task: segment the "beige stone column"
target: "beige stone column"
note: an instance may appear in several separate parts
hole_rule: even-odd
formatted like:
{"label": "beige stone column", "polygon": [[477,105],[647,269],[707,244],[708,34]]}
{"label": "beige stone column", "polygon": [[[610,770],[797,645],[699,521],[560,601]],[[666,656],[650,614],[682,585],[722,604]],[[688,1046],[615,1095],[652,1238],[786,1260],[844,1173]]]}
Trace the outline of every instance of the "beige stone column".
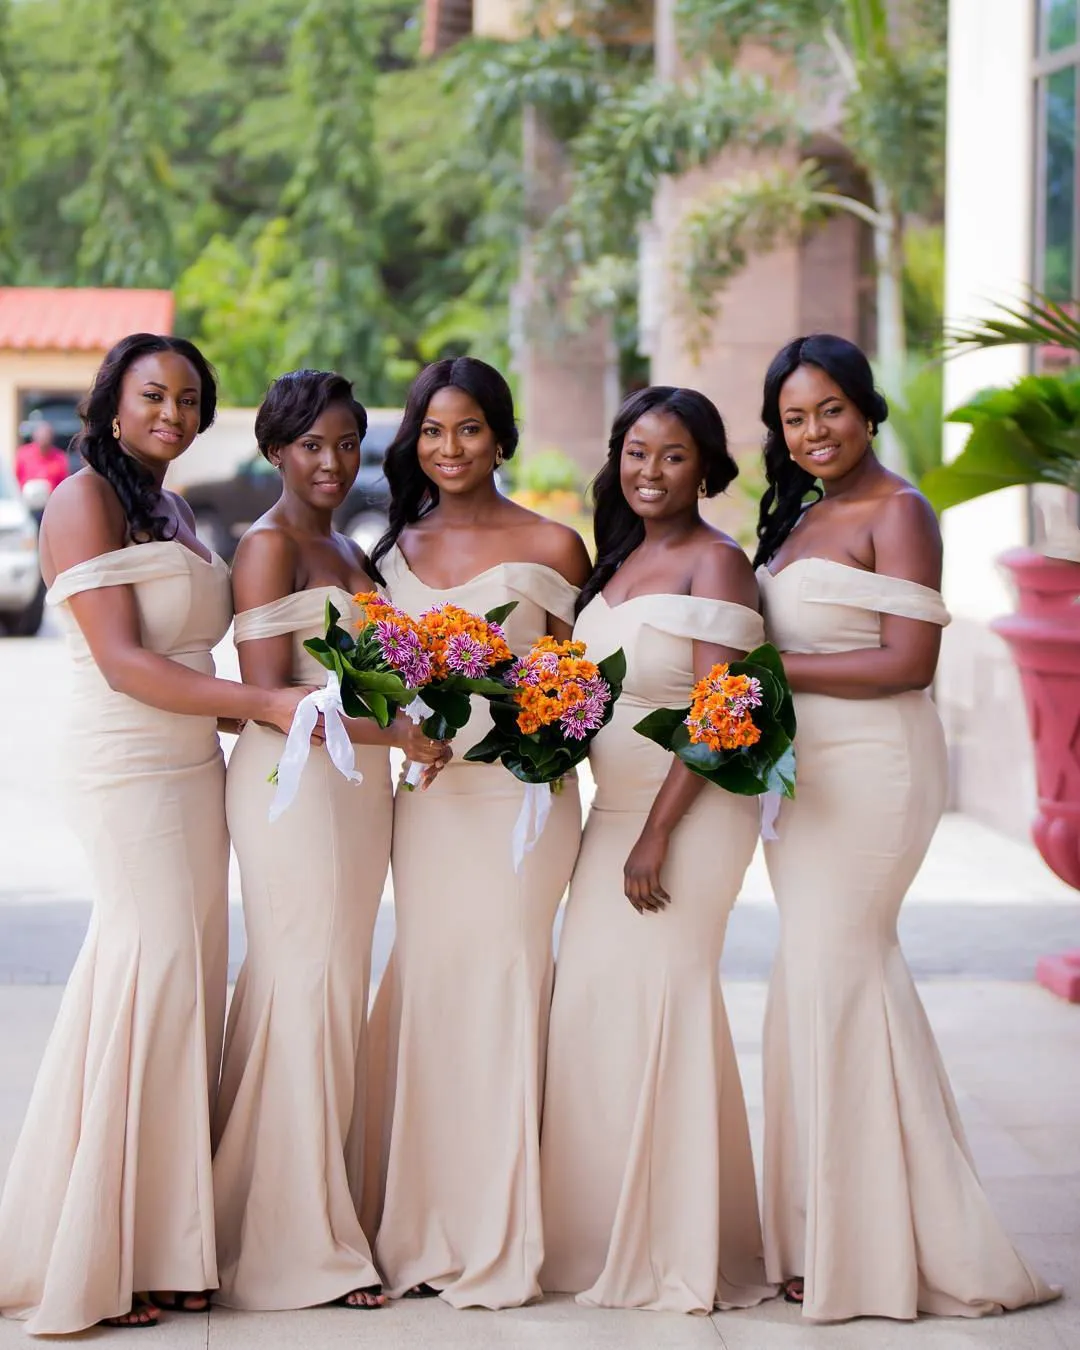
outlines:
{"label": "beige stone column", "polygon": [[[607,320],[594,318],[582,332],[569,327],[565,292],[539,273],[540,264],[528,239],[523,246],[521,275],[515,298],[515,364],[521,391],[522,451],[523,455],[557,447],[578,462],[584,479],[591,478],[603,462],[613,405],[618,398],[616,353]],[[534,109],[528,111],[524,120],[524,167],[526,176],[529,219],[538,222],[546,219],[563,199],[566,189],[566,167],[563,149]]]}

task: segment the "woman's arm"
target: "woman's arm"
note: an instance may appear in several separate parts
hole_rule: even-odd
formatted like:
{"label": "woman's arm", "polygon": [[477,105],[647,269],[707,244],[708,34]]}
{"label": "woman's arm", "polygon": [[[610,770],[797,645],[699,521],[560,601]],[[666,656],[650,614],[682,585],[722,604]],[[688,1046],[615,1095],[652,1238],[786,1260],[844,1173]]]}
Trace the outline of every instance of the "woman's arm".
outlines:
{"label": "woman's arm", "polygon": [[[304,690],[259,690],[197,672],[143,647],[134,589],[128,584],[78,592],[68,602],[94,660],[110,688],[147,705],[174,713],[239,720],[258,719],[287,729]],[[124,546],[124,521],[115,504],[106,499],[107,484],[79,474],[70,491],[54,494],[49,503],[48,547],[51,564],[55,574]]]}
{"label": "woman's arm", "polygon": [[[939,624],[882,613],[880,647],[837,653],[808,654],[784,653],[785,670],[794,691],[855,699],[872,699],[928,687],[933,681],[940,649],[941,629]],[[940,590],[942,571],[942,542],[936,518],[925,499],[913,491],[898,493],[883,503],[872,533],[876,573],[912,581],[934,590]]]}
{"label": "woman's arm", "polygon": [[[673,755],[671,766],[656,796],[642,831],[624,866],[624,891],[632,906],[640,913],[660,911],[672,898],[662,885],[661,871],[666,859],[672,833],[708,784]],[[719,543],[704,552],[693,579],[692,594],[757,608],[757,586],[750,563],[740,549]],[[715,664],[740,660],[746,652],[696,640],[693,644],[694,681],[704,678]]]}

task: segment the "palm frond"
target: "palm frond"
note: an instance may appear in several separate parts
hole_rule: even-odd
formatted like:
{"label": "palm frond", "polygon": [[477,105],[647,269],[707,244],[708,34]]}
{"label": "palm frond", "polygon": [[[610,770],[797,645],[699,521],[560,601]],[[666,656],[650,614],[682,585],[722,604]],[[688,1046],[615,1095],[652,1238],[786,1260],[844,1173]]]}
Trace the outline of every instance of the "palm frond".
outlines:
{"label": "palm frond", "polygon": [[1071,312],[1060,303],[1041,293],[1033,292],[1031,296],[1015,307],[999,305],[998,309],[1002,317],[982,320],[970,326],[946,327],[945,346],[955,354],[961,351],[1019,345],[1038,347],[1050,345],[1080,352],[1080,316]]}

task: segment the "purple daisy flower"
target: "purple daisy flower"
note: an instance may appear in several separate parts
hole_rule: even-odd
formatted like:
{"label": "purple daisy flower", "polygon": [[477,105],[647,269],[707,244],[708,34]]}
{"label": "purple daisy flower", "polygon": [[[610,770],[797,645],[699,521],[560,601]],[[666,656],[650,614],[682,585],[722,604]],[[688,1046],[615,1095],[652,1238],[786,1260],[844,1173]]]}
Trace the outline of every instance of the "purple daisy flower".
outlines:
{"label": "purple daisy flower", "polygon": [[560,727],[564,735],[570,739],[582,740],[591,732],[598,730],[603,722],[605,706],[604,701],[599,695],[594,694],[565,711],[560,718]]}
{"label": "purple daisy flower", "polygon": [[450,638],[447,644],[446,661],[447,667],[455,674],[474,679],[483,677],[487,668],[487,658],[491,652],[489,647],[467,634],[459,633]]}

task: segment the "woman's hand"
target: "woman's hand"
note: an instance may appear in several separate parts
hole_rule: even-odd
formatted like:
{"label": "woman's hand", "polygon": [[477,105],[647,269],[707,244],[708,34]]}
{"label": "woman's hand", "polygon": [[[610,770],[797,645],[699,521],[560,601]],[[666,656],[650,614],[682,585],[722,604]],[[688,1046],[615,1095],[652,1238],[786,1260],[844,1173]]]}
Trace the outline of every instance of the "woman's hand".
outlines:
{"label": "woman's hand", "polygon": [[[275,727],[287,735],[290,731],[296,710],[300,702],[310,693],[315,692],[314,687],[289,687],[266,691],[266,705],[264,713],[258,720]],[[325,742],[325,731],[322,715],[320,714],[311,736],[311,744],[320,745]]]}
{"label": "woman's hand", "polygon": [[665,861],[669,845],[669,834],[647,824],[634,846],[624,866],[624,891],[628,900],[638,913],[659,912],[670,902],[670,897],[661,884],[661,870]]}
{"label": "woman's hand", "polygon": [[449,741],[432,739],[423,732],[419,723],[415,723],[403,711],[399,710],[390,728],[392,743],[404,751],[407,761],[418,763],[427,766],[419,784],[422,790],[427,788],[450,761],[453,752]]}

